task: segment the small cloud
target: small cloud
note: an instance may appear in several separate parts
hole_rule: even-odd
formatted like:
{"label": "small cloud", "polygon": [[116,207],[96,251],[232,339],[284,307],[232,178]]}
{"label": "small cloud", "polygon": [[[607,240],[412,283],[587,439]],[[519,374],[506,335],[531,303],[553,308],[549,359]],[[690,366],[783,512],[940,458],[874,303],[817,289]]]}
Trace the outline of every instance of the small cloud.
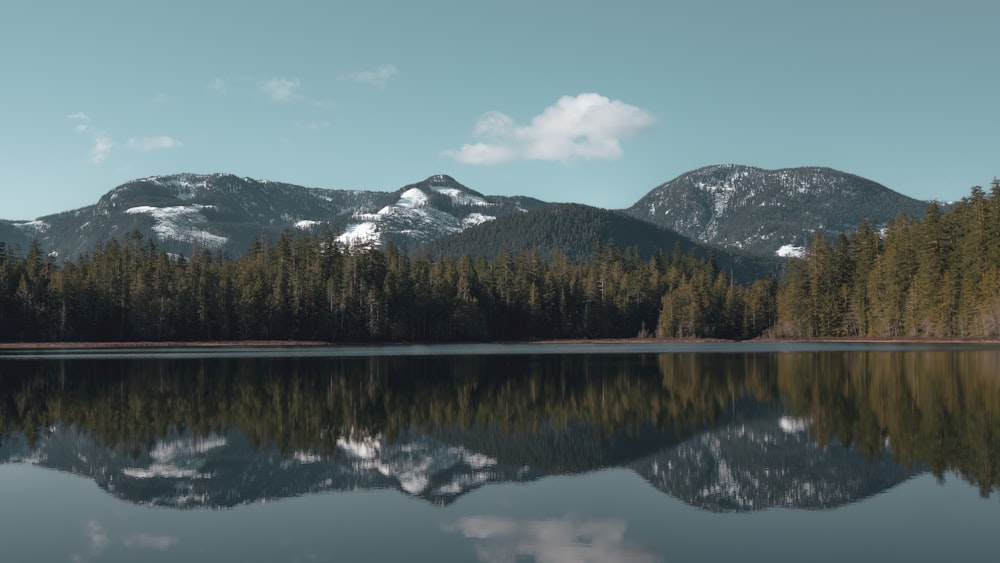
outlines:
{"label": "small cloud", "polygon": [[67,119],[79,122],[73,129],[79,133],[87,132],[90,128],[90,117],[86,114],[82,112],[67,115]]}
{"label": "small cloud", "polygon": [[390,79],[398,73],[397,69],[394,65],[386,64],[376,69],[357,72],[345,75],[344,79],[366,84],[370,84],[381,88],[385,86]]}
{"label": "small cloud", "polygon": [[299,79],[274,78],[259,85],[260,91],[275,101],[289,101],[298,97],[295,91],[300,85]]}
{"label": "small cloud", "polygon": [[315,107],[321,109],[328,110],[336,108],[336,103],[332,101],[322,100],[316,100],[309,103],[311,103]]}
{"label": "small cloud", "polygon": [[96,132],[94,138],[94,144],[90,153],[90,159],[93,164],[101,164],[107,157],[114,145],[113,141],[109,136],[102,132]]}
{"label": "small cloud", "polygon": [[168,136],[153,136],[155,137],[131,138],[125,143],[129,149],[139,152],[147,152],[155,150],[175,148],[181,146],[181,142]]}
{"label": "small cloud", "polygon": [[93,143],[90,151],[89,160],[95,165],[100,164],[107,158],[114,144],[110,136],[105,132],[92,126],[90,117],[83,112],[78,112],[73,114],[67,115],[67,119],[78,122],[73,129],[78,133],[92,133]]}
{"label": "small cloud", "polygon": [[157,104],[161,104],[165,103],[169,101],[168,95],[161,93],[156,93],[152,99],[152,103]]}
{"label": "small cloud", "polygon": [[485,141],[443,151],[443,155],[468,164],[497,164],[519,159],[553,161],[567,161],[575,158],[592,159],[617,159],[622,157],[621,139],[634,136],[652,127],[656,120],[651,114],[640,108],[594,93],[585,93],[574,97],[565,96],[533,118],[529,125],[516,126],[510,116],[496,111],[487,112],[477,120],[472,133]]}
{"label": "small cloud", "polygon": [[210,92],[218,94],[224,93],[227,89],[225,81],[221,78],[216,77],[209,81],[207,88]]}

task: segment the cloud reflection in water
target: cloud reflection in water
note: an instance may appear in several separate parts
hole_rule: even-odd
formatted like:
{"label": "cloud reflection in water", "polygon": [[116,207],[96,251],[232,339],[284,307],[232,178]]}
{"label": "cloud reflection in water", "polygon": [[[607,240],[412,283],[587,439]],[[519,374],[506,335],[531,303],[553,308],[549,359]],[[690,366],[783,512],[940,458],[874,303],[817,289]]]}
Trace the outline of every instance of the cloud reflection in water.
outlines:
{"label": "cloud reflection in water", "polygon": [[462,533],[465,537],[475,540],[478,559],[484,563],[514,563],[524,557],[531,557],[538,563],[652,563],[661,560],[658,556],[633,543],[624,541],[626,522],[618,520],[577,522],[568,517],[558,520],[536,520],[522,521],[494,516],[475,516],[460,519],[444,529]]}

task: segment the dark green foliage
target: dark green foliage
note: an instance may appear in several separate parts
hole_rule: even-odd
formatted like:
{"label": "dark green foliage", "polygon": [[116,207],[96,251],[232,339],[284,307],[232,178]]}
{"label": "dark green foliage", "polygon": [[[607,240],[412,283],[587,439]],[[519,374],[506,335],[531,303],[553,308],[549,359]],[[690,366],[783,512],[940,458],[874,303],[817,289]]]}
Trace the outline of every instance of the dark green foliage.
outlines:
{"label": "dark green foliage", "polygon": [[453,256],[470,255],[496,259],[503,250],[516,251],[535,249],[543,260],[550,261],[557,253],[573,264],[590,259],[595,245],[615,245],[622,250],[634,248],[643,259],[650,259],[658,250],[679,247],[683,253],[711,260],[741,283],[748,284],[771,273],[776,273],[780,267],[777,259],[765,257],[752,257],[721,250],[712,250],[679,234],[617,211],[611,211],[579,204],[551,204],[528,212],[507,215],[461,232],[442,237],[426,245],[427,252],[434,256]]}
{"label": "dark green foliage", "polygon": [[[283,232],[274,243],[264,238],[254,243],[246,254],[234,260],[198,251],[189,260],[166,253],[138,233],[102,246],[94,253],[59,265],[33,244],[24,258],[0,251],[0,341],[318,340],[323,341],[463,341],[645,336],[746,338],[759,334],[773,315],[773,283],[755,283],[751,299],[744,298],[745,290],[711,260],[685,254],[679,245],[670,256],[656,251],[646,260],[635,246],[623,253],[614,244],[594,245],[588,257],[573,262],[556,250],[545,256],[536,248],[500,253],[495,258],[408,256],[390,244],[384,249],[341,247],[330,232],[320,236]],[[674,312],[687,295],[697,296],[681,318]],[[665,320],[660,311],[669,304],[671,317]]]}
{"label": "dark green foliage", "polygon": [[778,323],[773,334],[780,336],[827,337],[935,337],[994,338],[1000,336],[1000,203],[1000,185],[995,180],[990,195],[977,186],[969,196],[945,211],[936,204],[929,205],[922,219],[916,220],[901,216],[891,221],[881,237],[865,222],[850,236],[841,236],[833,246],[821,235],[815,237],[804,259],[790,261],[778,291]]}

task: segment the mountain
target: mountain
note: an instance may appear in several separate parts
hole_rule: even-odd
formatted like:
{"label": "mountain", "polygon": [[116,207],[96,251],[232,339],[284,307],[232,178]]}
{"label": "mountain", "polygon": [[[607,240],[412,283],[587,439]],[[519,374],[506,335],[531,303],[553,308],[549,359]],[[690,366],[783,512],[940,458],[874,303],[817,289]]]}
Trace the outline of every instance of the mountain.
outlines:
{"label": "mountain", "polygon": [[761,254],[786,253],[807,243],[815,231],[834,236],[842,232],[853,232],[864,219],[874,226],[883,225],[897,215],[921,216],[929,203],[909,198],[871,180],[828,168],[808,167],[771,170],[739,165],[715,165],[691,171],[655,188],[624,212],[629,215],[678,232],[697,241],[719,247]]}
{"label": "mountain", "polygon": [[179,174],[138,179],[114,188],[92,206],[39,218],[33,221],[0,221],[0,240],[25,248],[36,238],[44,250],[57,256],[73,258],[92,250],[99,244],[137,231],[152,240],[163,250],[189,256],[195,248],[237,255],[247,250],[253,241],[263,236],[274,238],[284,230],[318,232],[327,229],[348,244],[393,242],[400,246],[417,246],[433,239],[503,215],[531,209],[545,204],[532,198],[484,196],[441,174],[392,192],[320,189],[222,174]]}
{"label": "mountain", "polygon": [[737,253],[773,256],[777,250],[803,246],[815,231],[832,234],[854,231],[863,218],[878,227],[898,214],[921,215],[926,205],[864,178],[826,168],[764,169],[727,164],[694,170],[654,189],[631,207],[618,213],[577,204],[549,204],[527,196],[486,196],[445,175],[436,175],[392,192],[320,189],[224,174],[181,174],[144,178],[125,183],[104,195],[95,205],[26,221],[0,221],[0,241],[23,250],[37,239],[42,249],[61,258],[73,258],[115,238],[119,240],[136,230],[168,252],[189,256],[197,248],[238,256],[262,237],[276,238],[283,231],[331,233],[343,244],[393,244],[414,253],[426,247],[433,254],[497,255],[503,247],[509,250],[536,248],[547,257],[558,247],[571,261],[588,255],[593,245],[613,242],[620,248],[636,246],[644,256],[678,247],[684,252],[708,253],[702,245],[714,246],[720,267],[734,271],[749,266],[757,277],[776,268],[772,263],[760,264]]}
{"label": "mountain", "polygon": [[338,240],[347,244],[369,243],[382,244],[389,242],[401,247],[419,246],[451,233],[460,232],[468,228],[495,220],[499,217],[521,213],[544,206],[544,202],[528,197],[486,196],[463,185],[446,175],[435,175],[421,182],[408,185],[391,194],[377,211],[362,210],[354,212]]}

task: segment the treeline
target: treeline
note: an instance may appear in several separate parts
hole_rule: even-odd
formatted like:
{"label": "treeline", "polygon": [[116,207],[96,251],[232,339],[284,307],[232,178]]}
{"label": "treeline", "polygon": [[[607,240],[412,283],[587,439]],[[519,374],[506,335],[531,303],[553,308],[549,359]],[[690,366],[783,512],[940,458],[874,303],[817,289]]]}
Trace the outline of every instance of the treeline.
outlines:
{"label": "treeline", "polygon": [[544,261],[537,251],[503,252],[496,258],[406,256],[390,245],[383,249],[342,247],[331,233],[320,236],[282,234],[274,243],[261,239],[244,256],[230,260],[207,252],[195,252],[190,259],[168,254],[136,232],[120,243],[113,240],[86,256],[59,264],[35,244],[21,257],[0,245],[0,341],[316,340],[333,342],[507,340],[642,336],[743,338],[755,336],[770,325],[774,316],[774,283],[766,279],[745,290],[711,260],[683,254],[678,247],[671,255],[659,252],[644,261],[635,249],[622,252],[612,245],[596,246],[588,260],[574,264],[559,254]]}
{"label": "treeline", "polygon": [[994,180],[989,195],[977,186],[971,194],[945,212],[936,204],[930,205],[922,219],[896,218],[881,232],[864,223],[850,235],[840,235],[833,243],[821,236],[813,238],[804,258],[789,263],[780,283],[777,299],[778,322],[772,334],[785,337],[1000,337],[1000,181]]}

